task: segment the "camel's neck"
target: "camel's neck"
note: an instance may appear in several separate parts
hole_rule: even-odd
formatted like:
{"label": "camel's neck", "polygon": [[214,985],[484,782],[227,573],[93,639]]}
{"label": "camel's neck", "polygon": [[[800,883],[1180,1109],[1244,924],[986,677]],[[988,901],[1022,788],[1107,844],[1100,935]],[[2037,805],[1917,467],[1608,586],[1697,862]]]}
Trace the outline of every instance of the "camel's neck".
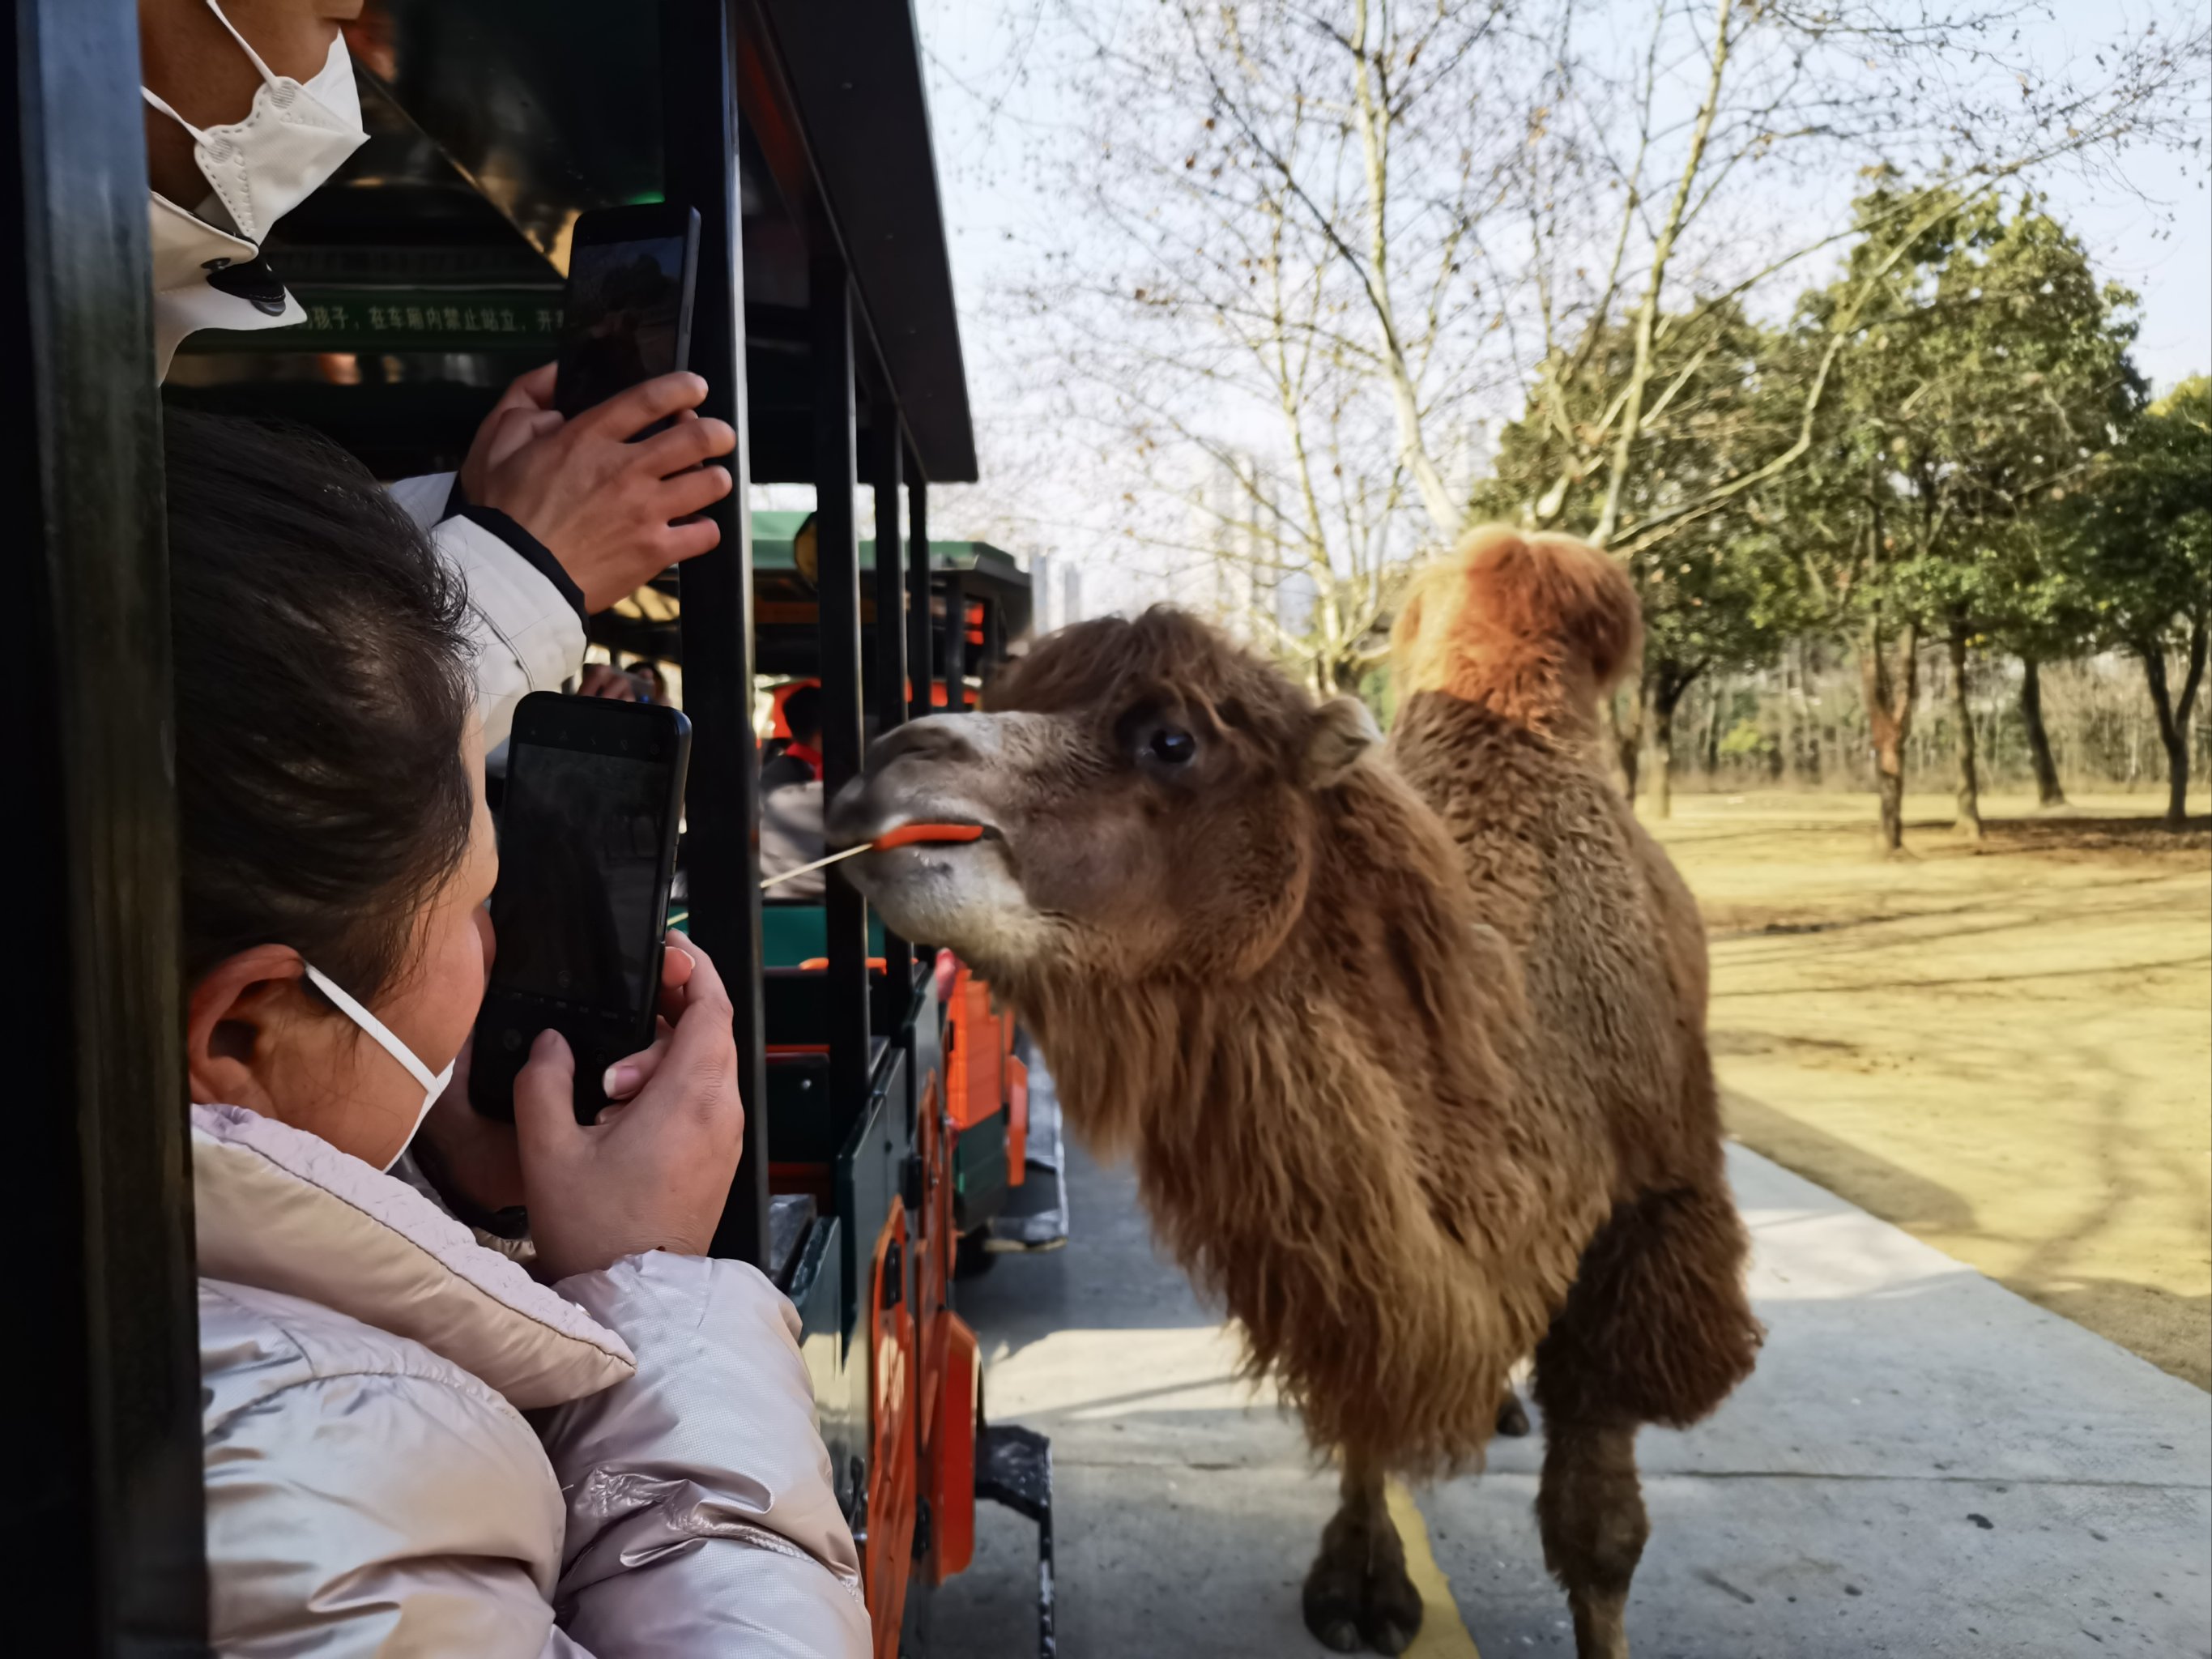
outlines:
{"label": "camel's neck", "polygon": [[1528,1031],[1518,964],[1500,936],[1478,921],[1455,845],[1394,773],[1364,769],[1324,826],[1306,905],[1289,938],[1262,969],[1234,985],[1176,978],[1109,984],[1078,975],[1006,986],[1042,1046],[1072,1125],[1102,1152],[1138,1158],[1148,1204],[1187,1266],[1226,1289],[1214,1257],[1246,1232],[1271,1237],[1286,1210],[1356,1211],[1340,1225],[1388,1233],[1409,1227],[1479,1255],[1510,1247],[1541,1195],[1529,1162],[1549,1136],[1522,1092],[1519,1058]]}
{"label": "camel's neck", "polygon": [[1103,1151],[1133,1155],[1157,1235],[1179,1263],[1243,1326],[1255,1365],[1272,1370],[1318,1445],[1360,1449],[1393,1468],[1427,1471],[1479,1459],[1507,1368],[1530,1350],[1562,1298],[1595,1218],[1560,1128],[1518,1079],[1526,1028],[1517,965],[1499,936],[1476,921],[1453,845],[1395,775],[1376,769],[1326,836],[1304,911],[1285,945],[1260,973],[1233,985],[1171,981],[1104,986],[1077,977],[1006,987],[1042,1046],[1072,1126]]}

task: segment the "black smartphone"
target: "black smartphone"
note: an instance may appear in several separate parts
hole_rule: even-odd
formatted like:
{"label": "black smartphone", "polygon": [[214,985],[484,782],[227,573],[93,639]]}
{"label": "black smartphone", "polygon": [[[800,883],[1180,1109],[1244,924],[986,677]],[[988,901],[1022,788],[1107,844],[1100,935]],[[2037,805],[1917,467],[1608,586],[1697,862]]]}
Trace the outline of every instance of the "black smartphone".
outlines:
{"label": "black smartphone", "polygon": [[669,203],[589,210],[578,216],[573,229],[554,407],[571,418],[641,381],[687,368],[701,219],[695,210]]}
{"label": "black smartphone", "polygon": [[550,1027],[563,1034],[575,1058],[575,1114],[586,1123],[608,1103],[600,1085],[607,1066],[647,1046],[654,1036],[665,934],[690,739],[690,721],[671,707],[538,692],[517,705],[498,827],[501,867],[490,904],[497,945],[493,971],[476,1028],[470,1087],[472,1105],[487,1117],[512,1119],[514,1080],[539,1032]]}

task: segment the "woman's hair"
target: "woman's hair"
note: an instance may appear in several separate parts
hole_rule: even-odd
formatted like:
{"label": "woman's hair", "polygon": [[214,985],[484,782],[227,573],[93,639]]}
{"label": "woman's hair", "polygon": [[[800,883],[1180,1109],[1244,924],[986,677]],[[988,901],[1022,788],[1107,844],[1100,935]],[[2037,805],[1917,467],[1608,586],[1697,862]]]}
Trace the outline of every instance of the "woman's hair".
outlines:
{"label": "woman's hair", "polygon": [[418,528],[355,459],[302,429],[171,409],[164,413],[185,974],[188,984],[232,953],[266,942],[289,945],[358,998],[373,1000],[407,970],[419,902],[448,879],[467,852],[474,801],[460,747],[473,701],[462,630],[466,595]]}

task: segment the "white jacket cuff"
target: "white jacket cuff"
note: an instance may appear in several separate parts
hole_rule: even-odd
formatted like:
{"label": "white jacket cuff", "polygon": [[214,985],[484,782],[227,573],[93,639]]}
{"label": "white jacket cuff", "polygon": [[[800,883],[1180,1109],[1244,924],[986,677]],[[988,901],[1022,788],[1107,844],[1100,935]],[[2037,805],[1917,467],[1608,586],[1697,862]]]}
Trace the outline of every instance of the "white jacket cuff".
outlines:
{"label": "white jacket cuff", "polygon": [[431,533],[437,550],[465,584],[469,602],[467,625],[473,652],[477,700],[487,752],[506,741],[519,701],[534,690],[556,690],[580,672],[586,641],[582,621],[556,587],[495,533],[468,519],[455,517],[438,522]]}

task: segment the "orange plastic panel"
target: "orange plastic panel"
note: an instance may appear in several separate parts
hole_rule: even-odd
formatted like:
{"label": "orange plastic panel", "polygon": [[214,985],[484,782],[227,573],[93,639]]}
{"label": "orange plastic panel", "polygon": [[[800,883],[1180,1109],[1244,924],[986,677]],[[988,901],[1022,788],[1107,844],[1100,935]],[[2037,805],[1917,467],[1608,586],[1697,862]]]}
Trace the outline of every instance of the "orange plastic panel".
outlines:
{"label": "orange plastic panel", "polygon": [[1009,1082],[1008,1088],[1007,1180],[1010,1186],[1022,1185],[1025,1177],[1025,1154],[1029,1111],[1029,1089],[1026,1066],[1019,1059],[1009,1056],[1005,1062]]}
{"label": "orange plastic panel", "polygon": [[1001,1019],[991,1012],[989,988],[963,965],[957,970],[948,1006],[951,1011],[951,1033],[947,1069],[948,1104],[956,1132],[969,1128],[988,1118],[1003,1106],[1004,1028]]}
{"label": "orange plastic panel", "polygon": [[863,1574],[872,1630],[874,1659],[899,1659],[900,1638],[913,1551],[918,1493],[914,1394],[915,1332],[904,1284],[896,1285],[896,1302],[885,1305],[893,1286],[886,1279],[894,1248],[902,1249],[908,1235],[903,1205],[895,1198],[875,1246],[868,1279],[872,1419],[872,1443]]}
{"label": "orange plastic panel", "polygon": [[932,1520],[931,1547],[925,1570],[933,1586],[964,1571],[972,1562],[975,1534],[974,1469],[980,1371],[979,1346],[973,1332],[950,1309],[939,1312],[935,1322],[942,1329],[942,1360],[928,1462],[928,1486]]}

